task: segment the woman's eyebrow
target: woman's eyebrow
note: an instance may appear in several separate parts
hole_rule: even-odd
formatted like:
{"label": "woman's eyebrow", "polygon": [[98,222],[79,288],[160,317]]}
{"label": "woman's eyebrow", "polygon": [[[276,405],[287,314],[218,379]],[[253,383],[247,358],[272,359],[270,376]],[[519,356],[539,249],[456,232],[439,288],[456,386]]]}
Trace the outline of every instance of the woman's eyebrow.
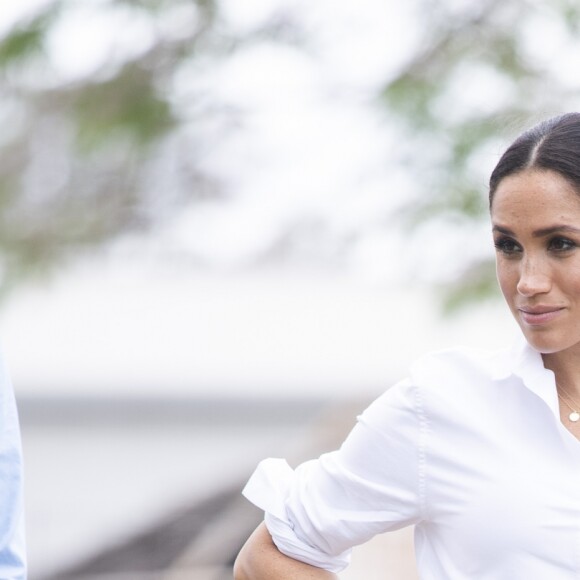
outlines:
{"label": "woman's eyebrow", "polygon": [[509,228],[494,224],[492,230],[493,232],[497,232],[508,235],[514,235],[513,232]]}
{"label": "woman's eyebrow", "polygon": [[555,233],[564,232],[580,234],[580,229],[573,226],[567,225],[556,225],[536,230],[532,234],[533,237],[542,237],[550,235]]}
{"label": "woman's eyebrow", "polygon": [[[557,225],[551,226],[533,231],[532,234],[533,237],[543,237],[557,233],[571,233],[580,234],[580,228],[568,225],[558,224]],[[508,228],[500,225],[493,225],[492,231],[501,233],[507,235],[514,235],[514,232]]]}

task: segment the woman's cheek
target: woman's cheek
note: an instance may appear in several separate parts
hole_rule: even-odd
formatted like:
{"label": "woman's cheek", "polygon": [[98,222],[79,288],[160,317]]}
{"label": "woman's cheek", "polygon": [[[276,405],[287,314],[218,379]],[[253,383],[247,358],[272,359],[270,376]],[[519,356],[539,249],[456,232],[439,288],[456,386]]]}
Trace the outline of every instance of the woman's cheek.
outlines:
{"label": "woman's cheek", "polygon": [[518,276],[516,270],[504,261],[502,261],[501,257],[498,257],[496,272],[498,283],[501,291],[510,308],[512,308],[514,295],[516,292]]}

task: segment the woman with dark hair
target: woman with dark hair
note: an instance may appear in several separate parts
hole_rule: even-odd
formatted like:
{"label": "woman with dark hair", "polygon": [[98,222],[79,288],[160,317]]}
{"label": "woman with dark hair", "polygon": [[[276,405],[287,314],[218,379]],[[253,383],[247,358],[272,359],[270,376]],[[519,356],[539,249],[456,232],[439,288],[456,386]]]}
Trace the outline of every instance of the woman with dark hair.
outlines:
{"label": "woman with dark hair", "polygon": [[491,353],[459,347],[427,355],[412,366],[408,377],[384,393],[362,415],[341,448],[291,470],[283,460],[263,461],[247,484],[244,494],[266,512],[265,523],[259,526],[239,554],[234,572],[237,580],[333,579],[348,563],[350,549],[377,534],[414,524],[417,562],[421,580],[570,580],[580,578],[580,317],[580,114],[573,113],[551,119],[522,134],[505,152],[491,175],[489,195],[499,286],[524,336],[511,349]]}

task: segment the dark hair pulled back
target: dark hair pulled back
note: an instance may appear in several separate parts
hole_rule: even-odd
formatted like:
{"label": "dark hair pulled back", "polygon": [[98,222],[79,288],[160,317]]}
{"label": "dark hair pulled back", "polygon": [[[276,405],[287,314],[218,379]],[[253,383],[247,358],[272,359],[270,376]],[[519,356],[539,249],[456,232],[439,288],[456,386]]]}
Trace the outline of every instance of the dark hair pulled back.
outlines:
{"label": "dark hair pulled back", "polygon": [[494,195],[500,182],[507,176],[529,169],[549,170],[556,172],[566,179],[580,193],[580,113],[574,112],[551,118],[542,122],[521,134],[504,153],[491,174],[489,185],[489,203],[491,207]]}

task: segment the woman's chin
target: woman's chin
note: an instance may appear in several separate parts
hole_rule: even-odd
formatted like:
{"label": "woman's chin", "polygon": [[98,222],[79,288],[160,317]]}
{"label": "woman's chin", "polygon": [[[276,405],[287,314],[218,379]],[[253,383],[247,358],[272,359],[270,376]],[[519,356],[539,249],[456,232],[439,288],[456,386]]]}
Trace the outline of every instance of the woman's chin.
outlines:
{"label": "woman's chin", "polygon": [[564,351],[574,346],[568,342],[570,341],[551,339],[546,336],[539,336],[535,334],[524,333],[528,344],[535,350],[542,354],[552,354]]}

